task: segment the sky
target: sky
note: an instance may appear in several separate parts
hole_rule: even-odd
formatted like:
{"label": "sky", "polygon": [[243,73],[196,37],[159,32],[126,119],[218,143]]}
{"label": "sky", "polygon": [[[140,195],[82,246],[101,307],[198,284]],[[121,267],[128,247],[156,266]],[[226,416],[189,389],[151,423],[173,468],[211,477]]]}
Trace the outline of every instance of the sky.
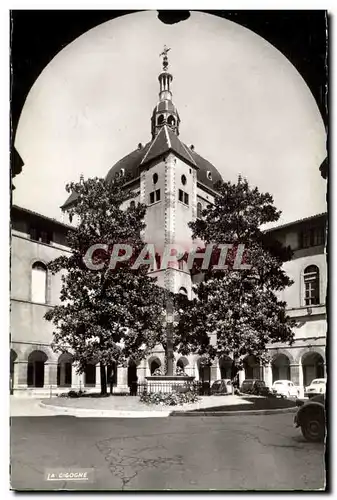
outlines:
{"label": "sky", "polygon": [[319,167],[326,155],[326,142],[324,126],[316,103],[304,80],[288,60],[276,49],[261,37],[237,24],[208,14],[193,12],[188,20],[171,26],[160,23],[155,10],[127,15],[102,24],[84,34],[61,51],[43,71],[31,89],[22,112],[14,143],[24,162],[23,172],[14,179],[13,203],[59,220],[62,215],[60,207],[68,197],[64,187],[67,182],[79,180],[81,173],[86,177],[103,177],[117,161],[151,138],[150,117],[158,99],[161,59],[159,55],[165,44],[171,48],[169,55],[170,71],[173,75],[172,89],[174,102],[180,114],[180,138],[213,164],[226,180],[236,181],[239,173],[254,186],[273,195],[276,207],[283,211],[278,225],[326,211],[325,193],[327,184],[320,176]]}

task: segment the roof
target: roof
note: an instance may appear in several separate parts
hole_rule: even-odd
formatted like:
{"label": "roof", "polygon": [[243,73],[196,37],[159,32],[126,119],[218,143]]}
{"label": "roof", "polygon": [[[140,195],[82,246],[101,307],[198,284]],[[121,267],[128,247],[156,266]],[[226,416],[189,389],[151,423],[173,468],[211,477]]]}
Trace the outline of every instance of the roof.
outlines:
{"label": "roof", "polygon": [[322,217],[327,217],[327,212],[322,212],[324,213],[321,213],[310,216],[303,218],[290,222],[277,226],[275,226],[271,228],[265,230],[266,233],[269,232],[280,230],[287,228],[294,225],[308,222],[312,221],[315,219],[324,218]]}
{"label": "roof", "polygon": [[[207,187],[213,189],[215,184],[223,179],[215,167],[207,160],[201,156],[191,147],[191,148],[184,144],[172,130],[168,126],[164,125],[154,139],[144,146],[140,146],[117,162],[109,171],[106,177],[106,181],[111,181],[123,170],[123,175],[127,175],[130,179],[137,179],[140,175],[140,170],[144,165],[161,157],[166,153],[172,151],[180,158],[197,169],[197,182]],[[73,192],[62,206],[63,210],[77,199],[77,194]]]}
{"label": "roof", "polygon": [[[121,169],[124,169],[124,174],[131,174],[131,178],[138,178],[140,174],[140,168],[147,163],[163,155],[171,150],[190,164],[197,168],[197,180],[202,184],[211,188],[219,181],[223,179],[217,169],[207,160],[197,153],[194,149],[189,147],[181,141],[178,137],[168,126],[164,125],[155,138],[150,142],[146,144],[143,148],[135,150],[117,162],[109,171],[106,178],[108,180],[112,180]],[[211,174],[211,179],[208,173],[209,171]]]}
{"label": "roof", "polygon": [[57,225],[67,230],[74,230],[74,227],[68,224],[66,224],[57,220],[53,218],[48,217],[37,212],[21,207],[16,205],[12,205],[11,210],[11,214],[15,213],[16,212],[20,213],[20,212],[29,216],[31,216],[42,219],[51,223],[55,225]]}
{"label": "roof", "polygon": [[177,154],[177,156],[184,160],[189,164],[195,167],[198,167],[192,156],[188,148],[183,144],[175,133],[166,125],[164,125],[154,139],[151,144],[143,158],[140,165],[143,166],[148,163],[160,157],[167,152],[172,151]]}
{"label": "roof", "polygon": [[166,99],[164,100],[159,102],[156,106],[153,111],[153,114],[157,113],[162,111],[162,112],[166,111],[178,114],[177,112],[177,108],[176,107],[171,100]]}

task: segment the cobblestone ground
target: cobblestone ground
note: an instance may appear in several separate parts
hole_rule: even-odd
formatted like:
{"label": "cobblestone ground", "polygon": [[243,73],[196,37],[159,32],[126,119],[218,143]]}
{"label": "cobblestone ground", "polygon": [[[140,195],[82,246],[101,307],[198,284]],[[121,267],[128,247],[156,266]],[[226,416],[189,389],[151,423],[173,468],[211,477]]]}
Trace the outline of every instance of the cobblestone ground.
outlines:
{"label": "cobblestone ground", "polygon": [[299,430],[293,427],[293,414],[278,415],[210,417],[180,417],[136,419],[97,419],[60,416],[56,417],[21,417],[11,419],[11,445],[12,485],[13,489],[88,489],[88,485],[83,482],[71,482],[49,483],[44,480],[45,468],[73,467],[94,468],[94,483],[89,485],[89,489],[138,490],[209,490],[315,490],[324,488],[325,481],[324,462],[324,445],[305,442]]}

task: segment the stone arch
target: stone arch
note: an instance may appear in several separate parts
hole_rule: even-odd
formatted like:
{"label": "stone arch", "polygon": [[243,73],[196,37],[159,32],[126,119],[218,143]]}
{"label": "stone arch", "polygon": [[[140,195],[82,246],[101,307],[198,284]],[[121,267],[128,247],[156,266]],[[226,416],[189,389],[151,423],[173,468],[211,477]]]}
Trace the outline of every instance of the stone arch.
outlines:
{"label": "stone arch", "polygon": [[302,362],[303,360],[303,356],[304,356],[309,353],[315,353],[320,354],[323,359],[325,363],[326,358],[325,353],[325,349],[319,346],[307,346],[309,347],[304,347],[298,351],[297,358],[298,362]]}
{"label": "stone arch", "polygon": [[289,358],[286,354],[278,352],[280,353],[275,354],[271,363],[272,369],[272,379],[273,383],[278,380],[291,380],[290,369],[290,362]]}
{"label": "stone arch", "polygon": [[211,377],[211,363],[207,361],[205,357],[200,357],[197,361],[198,375],[199,373],[199,380],[206,383],[210,383]]}
{"label": "stone arch", "polygon": [[174,127],[176,125],[176,121],[173,115],[170,115],[167,120],[168,125]]}
{"label": "stone arch", "polygon": [[316,349],[312,349],[302,354],[301,361],[303,377],[303,383],[304,387],[309,386],[313,379],[320,378],[324,378],[325,375],[324,358]]}
{"label": "stone arch", "polygon": [[245,379],[260,379],[261,377],[261,368],[260,363],[258,359],[255,355],[247,355],[243,360]]}
{"label": "stone arch", "polygon": [[148,361],[150,372],[150,373],[152,376],[156,369],[161,368],[162,368],[162,363],[158,356],[152,356]]}
{"label": "stone arch", "polygon": [[34,350],[28,355],[27,372],[27,387],[44,387],[45,381],[45,364],[48,359],[47,355],[44,351],[38,350]]}
{"label": "stone arch", "polygon": [[176,363],[176,367],[181,369],[185,372],[186,367],[189,365],[189,361],[188,360],[185,356],[181,356],[177,361]]}
{"label": "stone arch", "polygon": [[227,355],[223,356],[219,359],[219,365],[221,377],[221,379],[231,379],[232,375],[233,361],[231,357]]}
{"label": "stone arch", "polygon": [[72,372],[73,356],[68,352],[64,352],[59,356],[57,366],[57,385],[61,387],[71,387],[72,383]]}
{"label": "stone arch", "polygon": [[157,121],[157,125],[161,125],[163,124],[165,119],[164,114],[163,116],[162,114],[158,116]]}
{"label": "stone arch", "polygon": [[281,354],[286,356],[289,360],[290,364],[294,364],[296,363],[295,359],[293,355],[289,350],[285,349],[281,348],[283,349],[278,349],[273,351],[271,358],[271,362]]}
{"label": "stone arch", "polygon": [[46,345],[39,344],[35,344],[30,346],[23,350],[22,355],[23,361],[28,361],[31,354],[36,351],[40,351],[44,353],[47,357],[49,362],[56,363],[57,363],[58,359],[58,358],[57,354],[53,351],[52,350],[50,346]]}

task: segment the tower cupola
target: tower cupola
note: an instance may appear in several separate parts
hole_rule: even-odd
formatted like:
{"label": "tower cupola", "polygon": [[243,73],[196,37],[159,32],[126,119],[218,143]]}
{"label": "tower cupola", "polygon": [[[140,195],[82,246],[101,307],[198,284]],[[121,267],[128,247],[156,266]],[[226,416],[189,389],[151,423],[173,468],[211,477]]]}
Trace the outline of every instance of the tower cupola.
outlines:
{"label": "tower cupola", "polygon": [[158,78],[160,84],[159,101],[156,107],[154,108],[151,120],[152,128],[151,126],[152,138],[155,137],[164,125],[169,127],[179,136],[179,126],[180,120],[178,112],[172,101],[172,93],[170,87],[173,78],[172,74],[168,72],[168,59],[167,54],[170,49],[165,46],[163,52],[159,55],[163,57],[163,69]]}

